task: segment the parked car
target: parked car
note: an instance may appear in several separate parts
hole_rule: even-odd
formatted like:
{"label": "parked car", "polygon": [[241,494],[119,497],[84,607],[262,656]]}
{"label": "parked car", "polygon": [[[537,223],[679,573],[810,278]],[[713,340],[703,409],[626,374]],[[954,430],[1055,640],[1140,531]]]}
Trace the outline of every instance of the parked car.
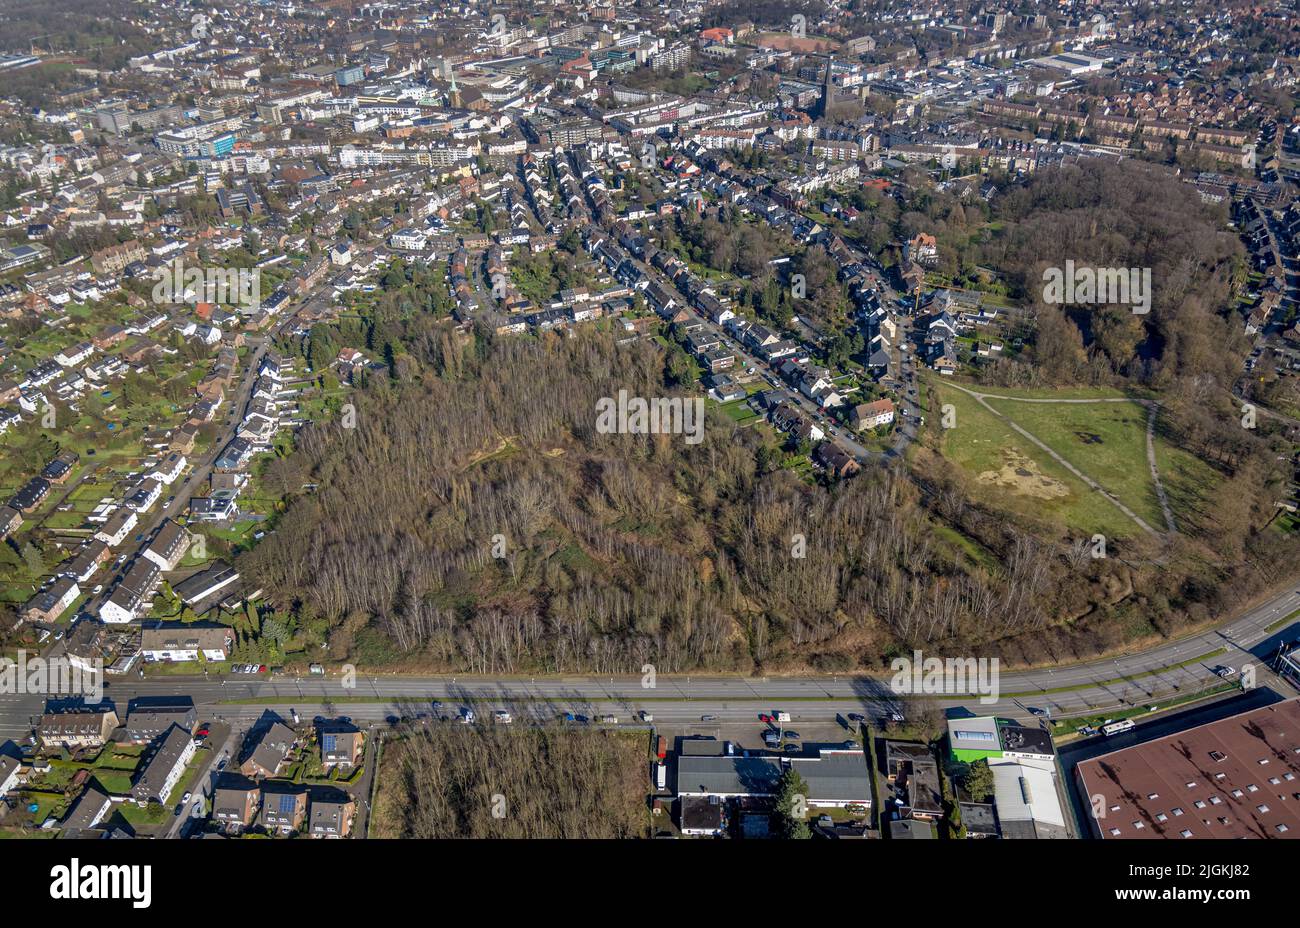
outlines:
{"label": "parked car", "polygon": [[504,710],[497,710],[494,714],[494,720],[498,723],[507,724],[512,723],[513,719],[511,714]]}

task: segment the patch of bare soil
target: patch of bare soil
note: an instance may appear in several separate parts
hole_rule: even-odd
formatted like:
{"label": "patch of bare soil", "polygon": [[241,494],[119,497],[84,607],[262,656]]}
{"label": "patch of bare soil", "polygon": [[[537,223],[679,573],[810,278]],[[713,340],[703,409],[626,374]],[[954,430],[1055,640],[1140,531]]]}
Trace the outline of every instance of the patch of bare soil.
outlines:
{"label": "patch of bare soil", "polygon": [[982,483],[1000,487],[1018,495],[1047,500],[1069,496],[1069,489],[1063,482],[1042,473],[1036,462],[1014,449],[1007,449],[1003,452],[1004,462],[1000,470],[980,472],[977,479]]}

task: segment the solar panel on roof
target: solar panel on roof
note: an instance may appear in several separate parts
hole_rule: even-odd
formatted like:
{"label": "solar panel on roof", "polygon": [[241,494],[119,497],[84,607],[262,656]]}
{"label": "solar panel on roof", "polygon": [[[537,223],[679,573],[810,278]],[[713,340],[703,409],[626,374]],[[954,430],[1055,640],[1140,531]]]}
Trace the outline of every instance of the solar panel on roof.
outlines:
{"label": "solar panel on roof", "polygon": [[295,797],[291,794],[282,794],[279,798],[279,812],[286,814],[292,813],[296,807]]}
{"label": "solar panel on roof", "polygon": [[333,734],[328,734],[323,736],[322,741],[323,750],[328,753],[332,753],[336,750],[337,736]]}

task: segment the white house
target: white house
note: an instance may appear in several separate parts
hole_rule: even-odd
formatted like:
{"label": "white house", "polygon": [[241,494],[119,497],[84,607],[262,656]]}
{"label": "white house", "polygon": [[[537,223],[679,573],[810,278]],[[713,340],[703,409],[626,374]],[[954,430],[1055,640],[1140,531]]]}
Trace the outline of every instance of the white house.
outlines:
{"label": "white house", "polygon": [[161,485],[155,480],[145,479],[138,485],[125,502],[126,506],[139,512],[144,512],[151,508],[161,494]]}
{"label": "white house", "polygon": [[186,456],[177,452],[173,452],[155,469],[147,475],[149,479],[158,481],[165,485],[169,485],[175,481],[183,471],[187,463]]}
{"label": "white house", "polygon": [[63,349],[54,356],[54,360],[64,368],[74,367],[89,359],[93,354],[94,349],[91,343],[83,342]]}
{"label": "white house", "polygon": [[4,795],[17,787],[19,779],[19,770],[21,763],[18,759],[8,755],[0,755],[0,796]]}
{"label": "white house", "polygon": [[137,525],[138,519],[137,514],[129,509],[122,508],[118,510],[108,517],[103,527],[93,536],[110,547],[115,547],[123,542]]}

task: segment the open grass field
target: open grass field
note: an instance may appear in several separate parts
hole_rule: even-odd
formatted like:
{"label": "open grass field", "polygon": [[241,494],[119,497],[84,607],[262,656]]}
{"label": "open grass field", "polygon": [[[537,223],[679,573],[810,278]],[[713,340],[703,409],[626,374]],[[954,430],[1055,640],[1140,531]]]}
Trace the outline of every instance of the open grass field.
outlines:
{"label": "open grass field", "polygon": [[940,383],[931,384],[932,398],[930,409],[935,421],[941,419],[943,406],[950,403],[955,409],[955,427],[941,431],[941,453],[971,475],[975,496],[993,505],[1033,519],[1056,521],[1089,534],[1097,532],[1116,537],[1131,535],[1139,528],[1126,516],[981,405],[973,397]]}
{"label": "open grass field", "polygon": [[1060,404],[1024,403],[1011,401],[989,401],[998,410],[1047,444],[1073,465],[1105,487],[1153,527],[1160,529],[1164,523],[1146,453],[1146,408],[1136,403]]}
{"label": "open grass field", "polygon": [[1158,470],[1176,521],[1181,528],[1184,522],[1194,521],[1194,516],[1201,511],[1216,490],[1223,478],[1213,467],[1191,454],[1160,439],[1158,421],[1155,450]]}
{"label": "open grass field", "polygon": [[[956,427],[942,431],[941,452],[972,475],[977,489],[989,501],[1029,516],[1059,520],[1074,530],[1123,538],[1141,530],[1136,522],[968,394],[940,381],[930,383],[936,399],[929,412],[939,420],[943,404],[952,403],[956,413]],[[1056,391],[971,388],[988,395],[989,406],[1043,442],[1066,461],[1104,487],[1154,529],[1162,532],[1167,528],[1147,459],[1146,431],[1147,409],[1139,402],[1056,403],[1020,402],[1016,398],[1073,400],[1124,398],[1118,391],[1099,388]],[[1209,466],[1168,443],[1156,428],[1154,443],[1156,462],[1176,520],[1196,509],[1211,491],[1217,476]]]}

